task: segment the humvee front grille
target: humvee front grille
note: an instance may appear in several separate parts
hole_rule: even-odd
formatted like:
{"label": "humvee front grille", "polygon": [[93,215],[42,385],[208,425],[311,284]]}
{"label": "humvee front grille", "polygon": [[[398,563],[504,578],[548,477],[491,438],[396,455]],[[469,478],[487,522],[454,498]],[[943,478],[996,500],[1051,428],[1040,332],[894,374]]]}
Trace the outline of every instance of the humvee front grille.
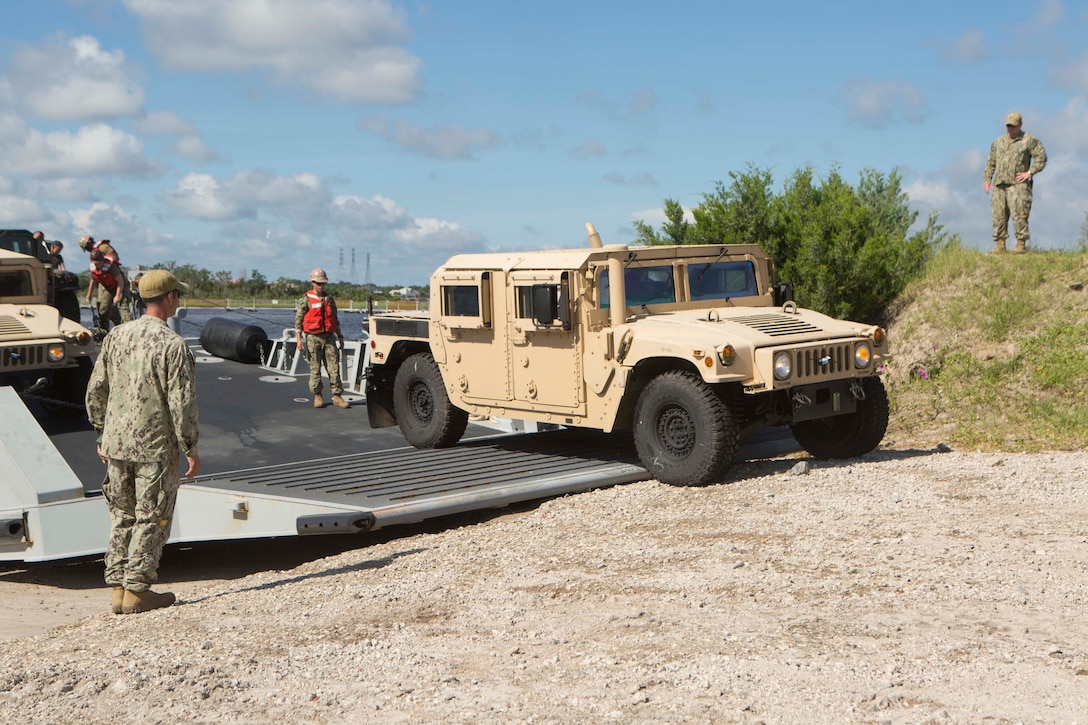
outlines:
{"label": "humvee front grille", "polygon": [[40,345],[36,346],[24,345],[0,348],[0,370],[44,365],[46,357],[45,346]]}
{"label": "humvee front grille", "polygon": [[820,328],[810,323],[791,315],[777,314],[764,314],[733,318],[731,320],[750,327],[773,337],[785,336],[795,334],[821,332]]}
{"label": "humvee front grille", "polygon": [[22,321],[11,315],[0,315],[0,335],[4,335],[29,334],[29,329],[24,325]]}
{"label": "humvee front grille", "polygon": [[794,359],[794,371],[793,378],[798,381],[805,382],[816,379],[830,379],[841,377],[846,373],[853,371],[854,345],[848,342],[801,349],[793,351]]}

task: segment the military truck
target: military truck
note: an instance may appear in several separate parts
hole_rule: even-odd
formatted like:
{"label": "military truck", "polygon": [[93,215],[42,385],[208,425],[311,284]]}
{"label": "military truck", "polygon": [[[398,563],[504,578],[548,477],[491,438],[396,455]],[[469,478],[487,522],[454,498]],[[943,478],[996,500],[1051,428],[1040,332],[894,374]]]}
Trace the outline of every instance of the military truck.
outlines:
{"label": "military truck", "polygon": [[45,398],[53,411],[80,411],[98,346],[91,332],[78,323],[66,318],[54,307],[48,304],[48,277],[51,273],[46,264],[33,256],[0,249],[0,385],[9,385],[21,393],[32,393]]}
{"label": "military truck", "polygon": [[790,284],[774,284],[774,263],[759,246],[747,244],[637,247],[602,245],[598,233],[587,223],[590,246],[584,249],[458,255],[446,262],[431,277],[430,312],[371,316],[366,390],[368,414],[372,427],[399,425],[404,437],[417,448],[453,446],[465,432],[470,413],[632,434],[640,461],[658,481],[697,486],[722,480],[734,458],[741,437],[767,426],[788,426],[801,447],[817,458],[850,458],[871,451],[882,441],[889,418],[888,398],[879,373],[891,352],[884,328],[842,320],[796,306]]}

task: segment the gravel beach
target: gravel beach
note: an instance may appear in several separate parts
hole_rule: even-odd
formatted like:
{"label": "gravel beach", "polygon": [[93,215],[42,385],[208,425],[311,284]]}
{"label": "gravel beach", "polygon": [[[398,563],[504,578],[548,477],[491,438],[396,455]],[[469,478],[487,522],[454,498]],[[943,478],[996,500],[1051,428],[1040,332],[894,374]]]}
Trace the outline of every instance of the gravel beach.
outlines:
{"label": "gravel beach", "polygon": [[[823,462],[780,459],[738,464],[727,482],[703,488],[677,488],[650,481],[573,495],[469,520],[396,532],[289,567],[173,587],[168,558],[160,588],[179,591],[181,601],[169,609],[128,616],[109,615],[105,588],[77,592],[97,612],[45,631],[0,642],[0,717],[9,722],[239,723],[454,722],[797,723],[1088,722],[1088,626],[1084,618],[1088,561],[1088,454],[949,453],[892,447],[849,462]],[[57,609],[48,592],[36,591],[41,609]],[[11,583],[0,579],[6,610]]]}

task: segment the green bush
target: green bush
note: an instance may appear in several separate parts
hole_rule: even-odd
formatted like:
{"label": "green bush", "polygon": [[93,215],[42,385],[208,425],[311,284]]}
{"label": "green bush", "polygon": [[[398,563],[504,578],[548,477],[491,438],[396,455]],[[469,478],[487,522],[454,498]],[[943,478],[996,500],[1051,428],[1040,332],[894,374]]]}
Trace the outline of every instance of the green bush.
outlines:
{"label": "green bush", "polygon": [[936,250],[959,241],[946,233],[933,212],[922,229],[907,236],[918,215],[911,210],[897,170],[886,175],[867,168],[854,188],[834,168],[825,179],[817,180],[810,166],[794,171],[777,194],[773,189],[773,176],[768,170],[749,166],[743,173],[729,172],[730,183],[718,182],[713,193],[704,194],[701,203],[692,210],[693,222],[685,221],[683,208],[675,199],[664,200],[666,221],[658,232],[644,222],[634,222],[640,244],[714,244],[757,243],[772,256],[779,280],[793,283],[798,303],[833,316],[880,324],[887,322],[888,307],[911,280],[919,276]]}

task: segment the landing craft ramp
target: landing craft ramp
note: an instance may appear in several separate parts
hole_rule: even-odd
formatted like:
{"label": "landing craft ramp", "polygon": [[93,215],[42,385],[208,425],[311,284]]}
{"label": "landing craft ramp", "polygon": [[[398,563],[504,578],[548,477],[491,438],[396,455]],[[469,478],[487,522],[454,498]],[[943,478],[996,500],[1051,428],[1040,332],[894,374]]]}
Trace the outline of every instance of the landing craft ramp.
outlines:
{"label": "landing craft ramp", "polygon": [[[220,492],[239,505],[227,507],[235,518],[256,517],[269,500],[291,500],[323,506],[329,510],[302,515],[281,524],[292,529],[277,533],[326,534],[365,531],[478,509],[500,507],[514,503],[647,479],[649,475],[639,463],[631,446],[614,437],[568,430],[472,440],[453,448],[437,450],[395,449],[238,471],[194,479],[194,486]],[[258,526],[254,536],[277,535]],[[190,530],[179,514],[180,530]]]}

